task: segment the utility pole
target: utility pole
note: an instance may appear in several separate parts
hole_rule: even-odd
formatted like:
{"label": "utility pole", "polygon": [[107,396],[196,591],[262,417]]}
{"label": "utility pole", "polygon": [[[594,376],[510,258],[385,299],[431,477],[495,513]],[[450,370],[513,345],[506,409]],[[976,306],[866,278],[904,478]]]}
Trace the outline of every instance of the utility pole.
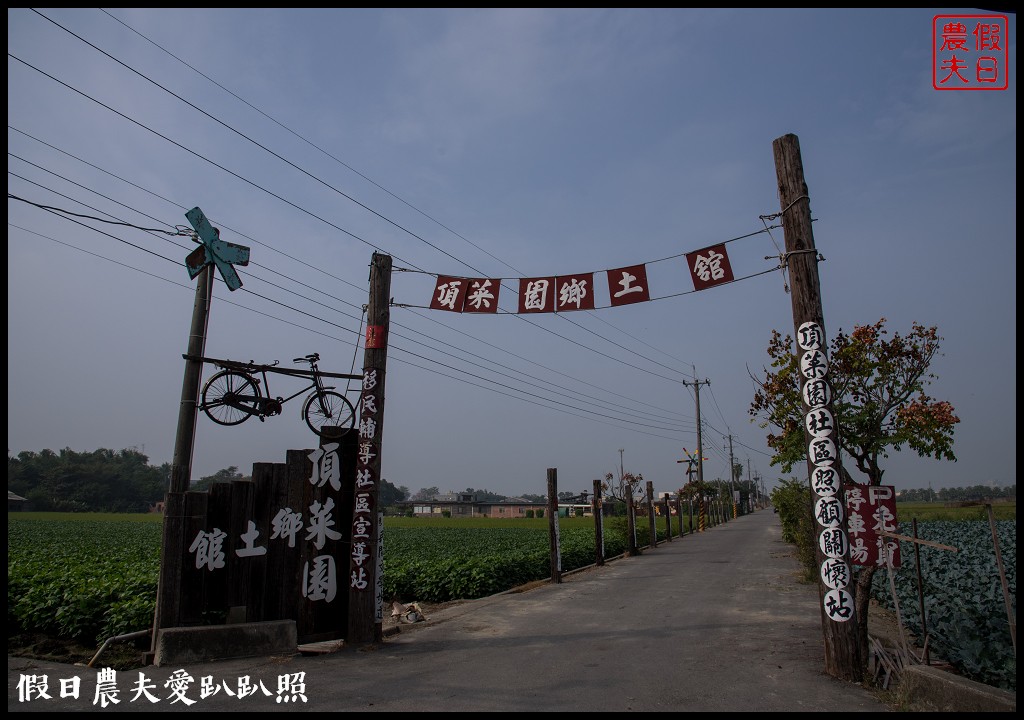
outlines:
{"label": "utility pole", "polygon": [[734,482],[738,481],[735,470],[733,449],[732,436],[731,434],[728,435],[729,445],[729,471],[730,475],[729,479],[730,495],[730,503],[732,507],[732,513],[734,520],[737,515],[737,508],[733,486],[734,486]]}
{"label": "utility pole", "polygon": [[360,452],[356,471],[364,480],[364,485],[356,489],[351,538],[365,536],[365,543],[360,554],[353,552],[344,575],[349,601],[346,644],[367,644],[382,640],[383,601],[382,558],[382,508],[379,504],[387,350],[390,314],[390,290],[392,259],[389,255],[374,253],[371,259],[364,354],[362,392],[358,409],[360,420],[358,428]]}
{"label": "utility pole", "polygon": [[703,460],[702,429],[699,392],[700,384],[709,385],[710,381],[706,379],[703,381],[698,381],[690,382],[683,380],[684,386],[693,386],[695,390],[695,400],[697,427],[697,475],[699,484],[703,485]]}
{"label": "utility pole", "polygon": [[618,452],[620,453],[620,485],[624,475],[624,470],[623,457],[624,449],[619,448]]}
{"label": "utility pole", "polygon": [[[160,570],[151,649],[155,653],[158,633],[162,629],[180,626],[181,606],[181,577],[183,568],[185,520],[184,514],[185,496],[190,484],[197,410],[199,401],[202,366],[202,360],[188,359],[185,364],[176,435],[168,489],[165,499]],[[214,278],[213,267],[208,264],[201,270],[196,289],[187,352],[189,356],[196,358],[204,356]]]}
{"label": "utility pole", "polygon": [[[751,482],[751,460],[750,456],[746,456],[746,481]],[[754,489],[757,490],[757,481],[754,484]]]}
{"label": "utility pole", "polygon": [[[815,511],[816,531],[816,558],[819,568],[819,594],[825,651],[825,670],[831,676],[851,682],[861,682],[863,670],[857,613],[855,607],[844,494],[839,469],[838,438],[835,425],[828,374],[827,348],[817,263],[822,259],[815,248],[809,199],[797,135],[787,134],[772,141],[786,252],[781,259],[790,276],[792,310],[800,375],[808,479]],[[861,604],[866,622],[867,598]]]}

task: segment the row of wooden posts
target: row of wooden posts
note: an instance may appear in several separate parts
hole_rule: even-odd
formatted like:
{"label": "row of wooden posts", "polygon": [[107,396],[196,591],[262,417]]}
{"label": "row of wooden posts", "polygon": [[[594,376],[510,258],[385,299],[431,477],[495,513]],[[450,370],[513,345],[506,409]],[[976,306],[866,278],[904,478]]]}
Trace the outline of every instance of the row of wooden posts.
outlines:
{"label": "row of wooden posts", "polygon": [[[682,491],[673,499],[667,496],[662,497],[659,503],[654,500],[653,481],[646,481],[646,513],[649,524],[650,547],[656,547],[658,542],[656,505],[660,505],[665,525],[665,537],[667,542],[671,542],[675,534],[672,525],[672,503],[675,503],[676,515],[679,519],[678,537],[682,538],[687,533],[683,523],[684,511]],[[552,583],[560,583],[562,574],[559,538],[558,509],[557,468],[548,468],[547,473],[547,488],[550,548],[551,578]],[[736,506],[719,500],[704,502],[703,498],[698,498],[696,524],[694,517],[694,503],[691,497],[686,503],[687,507],[689,534],[703,532],[708,524],[716,525],[736,517]],[[606,559],[604,555],[602,494],[601,481],[595,478],[591,505],[595,526],[595,565],[603,565]],[[642,550],[636,543],[636,520],[637,512],[632,495],[628,493],[626,498],[627,538],[627,556],[639,555]]]}

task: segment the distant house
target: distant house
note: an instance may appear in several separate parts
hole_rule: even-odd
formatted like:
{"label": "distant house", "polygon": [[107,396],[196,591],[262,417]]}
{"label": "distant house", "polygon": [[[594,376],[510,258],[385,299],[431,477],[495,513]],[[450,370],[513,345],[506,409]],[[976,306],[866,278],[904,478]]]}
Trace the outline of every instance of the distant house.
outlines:
{"label": "distant house", "polygon": [[27,501],[27,499],[16,494],[8,490],[8,512],[22,511]]}
{"label": "distant house", "polygon": [[502,501],[478,501],[476,493],[451,493],[431,500],[413,500],[396,503],[403,508],[411,508],[414,516],[422,517],[441,516],[446,512],[453,517],[524,518],[528,510],[546,509],[546,502],[533,502],[518,497]]}

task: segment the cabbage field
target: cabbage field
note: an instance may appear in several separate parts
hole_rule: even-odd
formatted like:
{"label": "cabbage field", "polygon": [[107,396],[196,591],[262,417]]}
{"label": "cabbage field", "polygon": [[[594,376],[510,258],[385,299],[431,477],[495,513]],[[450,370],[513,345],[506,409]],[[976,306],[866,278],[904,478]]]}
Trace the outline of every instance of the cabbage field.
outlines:
{"label": "cabbage field", "polygon": [[[921,616],[914,549],[911,543],[901,541],[902,567],[894,571],[893,580],[904,626],[918,638],[924,638],[923,626],[927,625],[930,653],[946,660],[965,676],[983,683],[1016,691],[1016,660],[990,525],[987,520],[918,522],[918,538],[957,548],[956,552],[920,545],[920,561],[925,611],[925,624]],[[996,523],[1000,551],[1014,619],[1016,615],[1016,520],[1001,520]],[[884,606],[894,608],[888,573],[883,569],[874,574],[872,594]],[[913,536],[911,523],[899,523],[898,535]]]}

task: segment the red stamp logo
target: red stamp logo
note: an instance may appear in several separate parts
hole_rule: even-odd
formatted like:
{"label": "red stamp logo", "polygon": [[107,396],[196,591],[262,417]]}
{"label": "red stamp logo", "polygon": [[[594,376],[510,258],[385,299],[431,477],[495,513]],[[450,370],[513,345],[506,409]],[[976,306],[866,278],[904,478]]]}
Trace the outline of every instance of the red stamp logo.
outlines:
{"label": "red stamp logo", "polygon": [[1008,18],[1003,15],[936,15],[933,19],[933,87],[937,90],[1007,90],[1009,66],[1008,59],[1009,38]]}

